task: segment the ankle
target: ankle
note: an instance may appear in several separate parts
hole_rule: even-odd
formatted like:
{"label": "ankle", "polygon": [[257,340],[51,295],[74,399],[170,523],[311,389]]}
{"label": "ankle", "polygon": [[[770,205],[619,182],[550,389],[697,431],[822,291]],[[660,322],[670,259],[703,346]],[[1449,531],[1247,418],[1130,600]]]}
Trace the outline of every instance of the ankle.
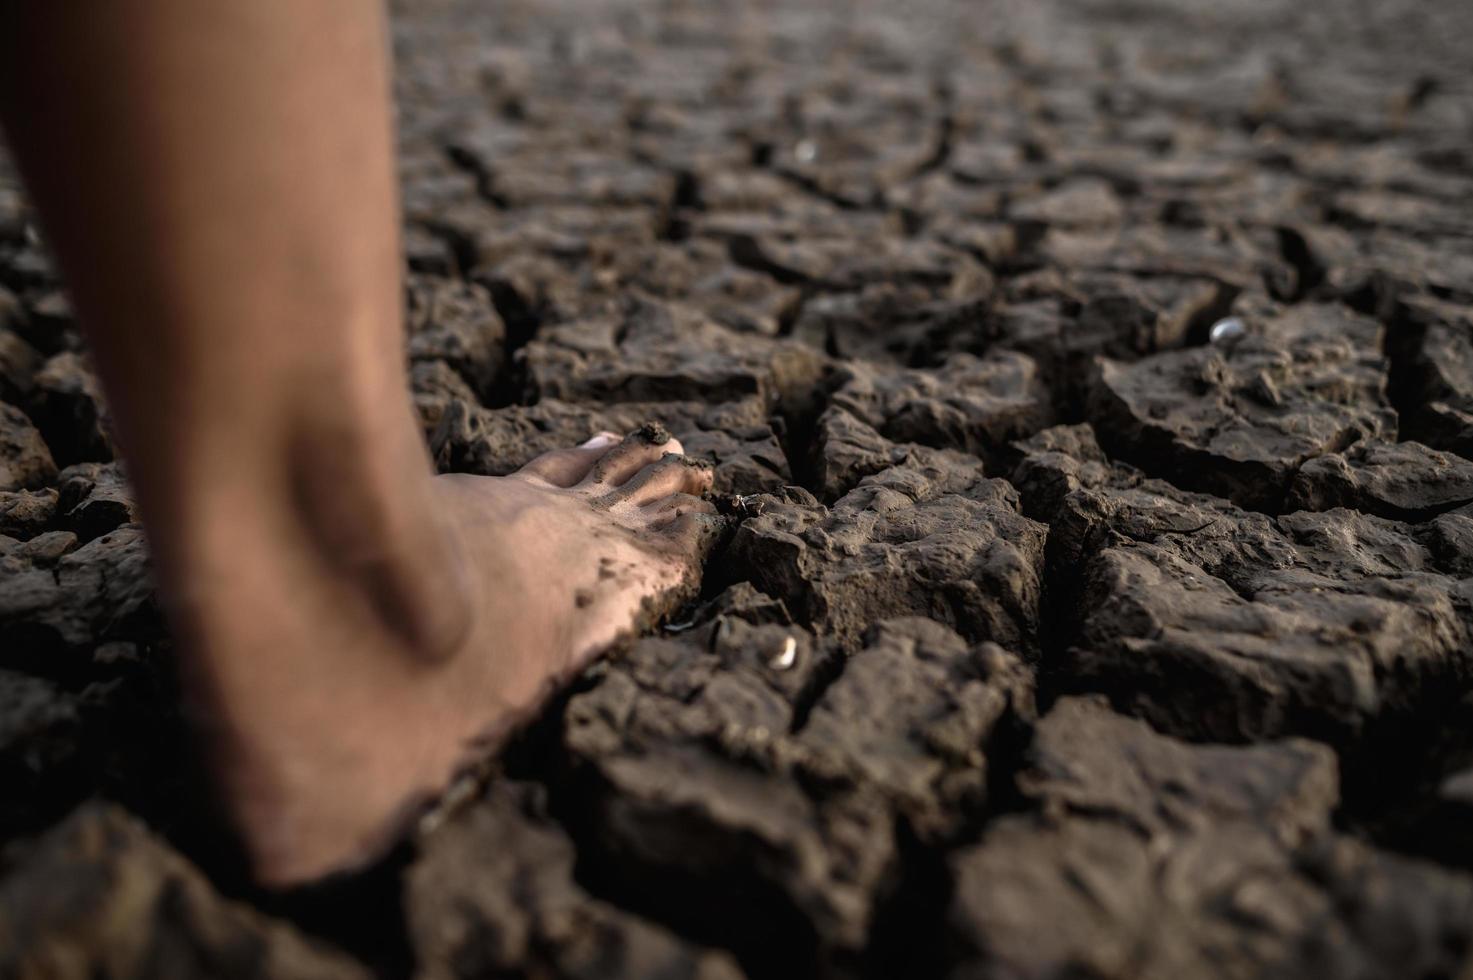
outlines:
{"label": "ankle", "polygon": [[[437,662],[456,651],[469,628],[471,592],[456,541],[435,505],[431,467],[406,397],[351,398],[319,388],[300,397],[275,399],[267,410],[188,433],[175,457],[182,462],[161,475],[143,501],[161,584],[175,628],[203,650],[232,643],[222,634],[254,616],[273,615],[270,600],[319,604],[319,614],[331,619],[338,604],[350,604],[412,658]],[[258,583],[252,590],[238,587],[246,574]],[[283,595],[273,591],[284,582],[291,587]]]}
{"label": "ankle", "polygon": [[304,540],[310,543],[326,574],[354,583],[387,629],[400,638],[418,656],[433,662],[451,656],[460,646],[470,625],[471,595],[467,566],[453,533],[435,504],[430,460],[406,402],[402,413],[386,412],[382,407],[361,413],[313,412],[300,420],[287,448],[291,511]]}

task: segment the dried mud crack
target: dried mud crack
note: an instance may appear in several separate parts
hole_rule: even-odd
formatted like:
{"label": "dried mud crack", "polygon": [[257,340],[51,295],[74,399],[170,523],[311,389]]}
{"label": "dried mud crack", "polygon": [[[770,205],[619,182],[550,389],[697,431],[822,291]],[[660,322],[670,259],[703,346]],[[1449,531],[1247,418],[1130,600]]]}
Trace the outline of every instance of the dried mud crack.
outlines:
{"label": "dried mud crack", "polygon": [[[1452,977],[1473,973],[1473,127],[1467,4],[984,2],[734,4],[395,0],[409,372],[424,433],[441,470],[498,475],[597,432],[659,424],[711,467],[728,528],[710,553],[700,591],[675,618],[594,667],[379,868],[283,898],[253,891],[201,802],[133,498],[86,349],[11,166],[0,161],[0,977],[303,977]],[[1232,344],[1208,339],[1226,316],[1246,327]]]}

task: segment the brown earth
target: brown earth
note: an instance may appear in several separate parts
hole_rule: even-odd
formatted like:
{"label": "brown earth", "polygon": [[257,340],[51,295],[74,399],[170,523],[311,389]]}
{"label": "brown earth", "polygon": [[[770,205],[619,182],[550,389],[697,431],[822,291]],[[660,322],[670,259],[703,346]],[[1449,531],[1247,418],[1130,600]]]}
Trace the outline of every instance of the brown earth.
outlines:
{"label": "brown earth", "polygon": [[[439,466],[499,475],[548,449],[657,417],[714,468],[729,531],[708,562],[701,600],[582,679],[493,765],[373,872],[282,897],[252,890],[209,815],[172,694],[170,651],[148,580],[146,551],[85,350],[14,178],[0,171],[0,977],[1251,977],[1473,977],[1473,78],[1466,68],[1473,7],[1451,2],[1104,0],[722,3],[711,0],[401,0],[395,5],[413,388]],[[1210,326],[1233,315],[1247,328],[1238,343],[1209,343]]]}

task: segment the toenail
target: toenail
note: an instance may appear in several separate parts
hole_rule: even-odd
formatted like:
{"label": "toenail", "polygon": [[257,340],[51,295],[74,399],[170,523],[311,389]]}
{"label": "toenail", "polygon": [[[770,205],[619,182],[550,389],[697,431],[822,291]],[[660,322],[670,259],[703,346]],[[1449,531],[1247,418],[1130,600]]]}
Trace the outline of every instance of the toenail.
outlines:
{"label": "toenail", "polygon": [[591,449],[600,448],[611,445],[618,441],[618,436],[608,433],[600,433],[587,440],[579,448]]}

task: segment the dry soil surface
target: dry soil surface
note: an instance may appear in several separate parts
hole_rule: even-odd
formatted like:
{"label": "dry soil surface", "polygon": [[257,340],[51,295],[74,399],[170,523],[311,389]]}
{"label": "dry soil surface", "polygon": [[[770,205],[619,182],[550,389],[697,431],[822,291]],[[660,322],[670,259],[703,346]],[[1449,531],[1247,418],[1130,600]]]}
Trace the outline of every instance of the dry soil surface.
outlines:
{"label": "dry soil surface", "polygon": [[[769,0],[402,0],[395,9],[413,387],[427,438],[442,469],[504,474],[539,452],[656,417],[713,464],[728,530],[708,561],[701,600],[584,677],[459,798],[374,872],[284,897],[253,892],[215,832],[187,753],[143,541],[87,355],[13,176],[0,184],[0,977],[990,977],[1473,977],[1473,77],[1467,69],[1473,5],[1425,0],[1018,0]],[[1212,343],[1211,325],[1234,316],[1244,328],[1234,343]]]}

